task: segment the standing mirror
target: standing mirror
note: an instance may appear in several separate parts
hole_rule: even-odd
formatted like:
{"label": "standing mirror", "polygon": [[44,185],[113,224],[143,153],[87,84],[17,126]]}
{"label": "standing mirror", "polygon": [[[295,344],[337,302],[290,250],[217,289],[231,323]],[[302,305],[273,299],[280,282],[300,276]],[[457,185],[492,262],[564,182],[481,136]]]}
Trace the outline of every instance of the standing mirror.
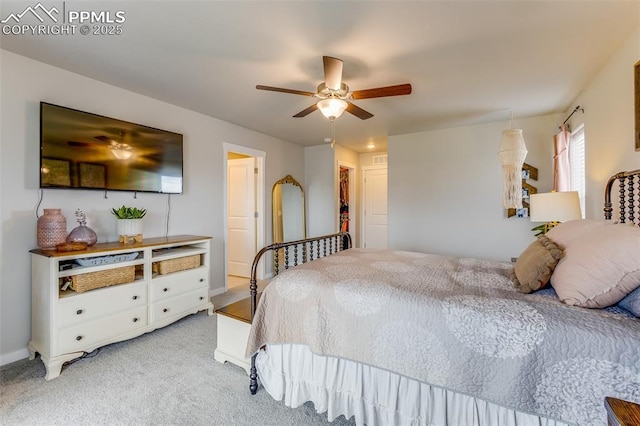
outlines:
{"label": "standing mirror", "polygon": [[301,240],[306,238],[305,202],[303,188],[291,175],[287,175],[286,177],[276,182],[273,187],[272,194],[273,218],[273,243]]}

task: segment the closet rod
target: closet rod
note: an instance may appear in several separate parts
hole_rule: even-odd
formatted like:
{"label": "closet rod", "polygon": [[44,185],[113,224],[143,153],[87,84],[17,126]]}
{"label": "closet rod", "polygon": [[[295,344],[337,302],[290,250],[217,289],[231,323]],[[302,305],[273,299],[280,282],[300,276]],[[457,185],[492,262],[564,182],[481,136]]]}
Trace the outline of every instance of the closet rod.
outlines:
{"label": "closet rod", "polygon": [[574,113],[580,110],[581,111],[584,113],[584,108],[581,108],[578,104],[568,117],[564,120],[563,125],[567,123],[568,120],[572,117]]}

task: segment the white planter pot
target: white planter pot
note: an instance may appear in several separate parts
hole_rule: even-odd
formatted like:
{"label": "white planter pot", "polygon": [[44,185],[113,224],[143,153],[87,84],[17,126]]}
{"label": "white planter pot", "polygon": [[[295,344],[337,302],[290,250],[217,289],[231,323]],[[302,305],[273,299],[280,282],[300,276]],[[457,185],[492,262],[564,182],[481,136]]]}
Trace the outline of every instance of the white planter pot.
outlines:
{"label": "white planter pot", "polygon": [[136,242],[142,242],[143,223],[143,219],[117,219],[117,230],[119,237],[119,241],[123,243]]}

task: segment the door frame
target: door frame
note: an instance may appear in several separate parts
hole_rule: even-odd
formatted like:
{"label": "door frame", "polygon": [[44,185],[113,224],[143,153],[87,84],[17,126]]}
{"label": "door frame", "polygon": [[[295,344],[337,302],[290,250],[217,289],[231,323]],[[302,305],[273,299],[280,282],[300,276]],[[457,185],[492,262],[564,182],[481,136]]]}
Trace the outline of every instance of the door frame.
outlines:
{"label": "door frame", "polygon": [[[258,171],[256,178],[256,209],[258,217],[256,223],[256,248],[258,252],[265,244],[265,181],[266,152],[239,145],[223,142],[223,201],[224,257],[224,291],[226,292],[228,288],[228,201],[228,153],[232,152],[249,156],[255,158],[256,164]],[[265,275],[265,265],[263,260],[257,270],[257,279],[263,279]]]}
{"label": "door frame", "polygon": [[388,164],[378,165],[362,166],[361,169],[360,185],[361,189],[360,194],[361,192],[360,199],[362,208],[359,215],[360,219],[360,246],[363,247],[366,241],[366,220],[365,216],[366,196],[365,180],[367,171],[376,170],[387,169],[387,183],[388,181]]}

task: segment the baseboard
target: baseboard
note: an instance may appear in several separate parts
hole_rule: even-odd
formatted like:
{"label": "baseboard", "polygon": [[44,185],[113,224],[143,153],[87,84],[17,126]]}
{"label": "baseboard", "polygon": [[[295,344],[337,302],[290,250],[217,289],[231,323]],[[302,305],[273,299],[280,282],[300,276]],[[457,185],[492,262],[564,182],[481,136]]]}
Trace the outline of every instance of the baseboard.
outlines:
{"label": "baseboard", "polygon": [[16,352],[5,354],[0,354],[0,367],[29,357],[29,352],[26,347]]}
{"label": "baseboard", "polygon": [[212,297],[225,293],[226,289],[223,287],[219,288],[211,289],[209,291],[209,296]]}

